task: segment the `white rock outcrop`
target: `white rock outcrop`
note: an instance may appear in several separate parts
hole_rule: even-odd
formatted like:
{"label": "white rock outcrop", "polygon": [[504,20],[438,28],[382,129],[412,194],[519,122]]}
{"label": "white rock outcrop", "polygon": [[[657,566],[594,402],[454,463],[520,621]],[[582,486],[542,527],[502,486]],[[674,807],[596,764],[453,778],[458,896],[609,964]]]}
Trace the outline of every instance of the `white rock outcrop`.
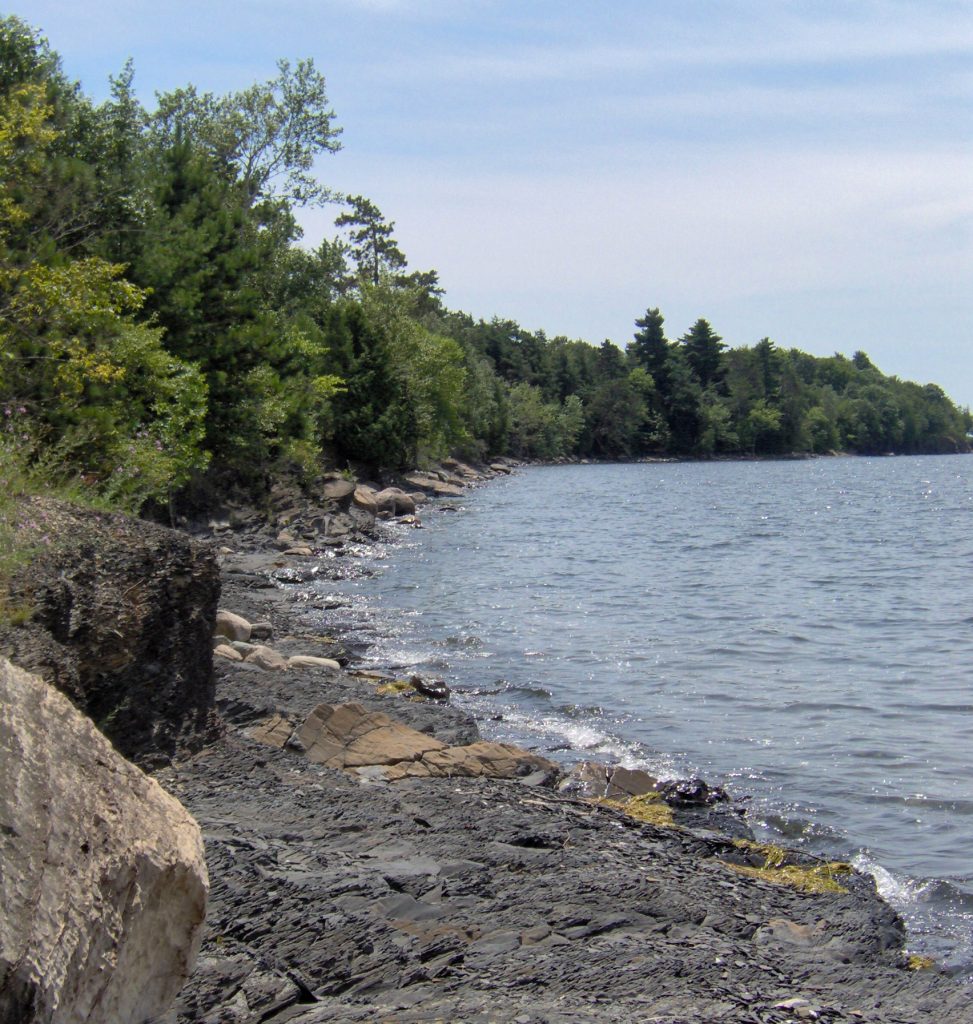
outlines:
{"label": "white rock outcrop", "polygon": [[140,770],[122,758],[100,732],[64,696],[39,679],[0,658],[0,1020],[65,1024],[138,1024],[164,1011],[192,971],[200,941],[209,888],[199,827],[183,806]]}

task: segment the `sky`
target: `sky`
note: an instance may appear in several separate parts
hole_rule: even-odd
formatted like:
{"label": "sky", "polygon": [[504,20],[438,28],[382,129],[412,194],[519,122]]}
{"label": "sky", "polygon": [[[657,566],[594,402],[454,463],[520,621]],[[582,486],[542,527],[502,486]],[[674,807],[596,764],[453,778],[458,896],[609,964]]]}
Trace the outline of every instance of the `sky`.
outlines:
{"label": "sky", "polygon": [[[368,196],[391,221],[412,270],[437,269],[448,306],[487,319],[499,315],[550,335],[626,344],[645,309],[659,306],[674,340],[703,316],[731,346],[752,345],[763,337],[819,355],[864,350],[886,374],[940,384],[957,403],[973,406],[973,0],[610,0],[313,0],[33,1],[7,9],[40,29],[91,98],[106,97],[108,77],[133,58],[136,90],[148,106],[156,94],[188,84],[220,94],[275,77],[277,59],[311,57],[326,78],[343,148],[317,162],[318,178],[337,191]],[[339,209],[332,206],[300,213],[307,245],[333,236]]]}

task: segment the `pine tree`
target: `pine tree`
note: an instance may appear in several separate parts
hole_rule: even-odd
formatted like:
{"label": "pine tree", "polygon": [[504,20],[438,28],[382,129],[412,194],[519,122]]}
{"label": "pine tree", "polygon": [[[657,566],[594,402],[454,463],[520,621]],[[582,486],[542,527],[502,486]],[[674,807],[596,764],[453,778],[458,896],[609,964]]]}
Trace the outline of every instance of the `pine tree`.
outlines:
{"label": "pine tree", "polygon": [[377,206],[365,197],[358,195],[347,198],[351,210],[340,215],[335,222],[336,226],[356,228],[348,233],[352,243],[351,253],[358,267],[360,277],[378,286],[382,272],[387,271],[393,274],[405,268],[407,262],[392,234],[395,222],[386,222]]}
{"label": "pine tree", "polygon": [[705,319],[700,318],[680,340],[691,369],[700,384],[704,389],[722,380],[722,351],[727,347]]}
{"label": "pine tree", "polygon": [[629,346],[629,352],[637,364],[649,372],[656,383],[656,387],[663,391],[670,344],[664,334],[664,318],[658,308],[649,308],[644,317],[635,321],[636,327],[640,329],[634,334],[634,340]]}

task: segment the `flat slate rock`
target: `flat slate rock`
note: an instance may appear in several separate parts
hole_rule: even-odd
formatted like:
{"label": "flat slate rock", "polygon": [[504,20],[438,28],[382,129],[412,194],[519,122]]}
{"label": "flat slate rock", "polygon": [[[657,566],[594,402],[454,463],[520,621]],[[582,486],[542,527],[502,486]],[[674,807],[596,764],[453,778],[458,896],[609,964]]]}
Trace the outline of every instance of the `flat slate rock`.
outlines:
{"label": "flat slate rock", "polygon": [[235,733],[159,778],[196,816],[205,833],[212,884],[207,937],[196,973],[164,1021],[398,1021],[726,1021],[973,1022],[971,992],[933,972],[905,969],[899,919],[865,886],[843,895],[809,895],[742,876],[723,865],[730,842],[638,823],[613,810],[538,789],[478,779],[429,779],[363,786],[342,772],[309,763],[302,755],[263,747]]}

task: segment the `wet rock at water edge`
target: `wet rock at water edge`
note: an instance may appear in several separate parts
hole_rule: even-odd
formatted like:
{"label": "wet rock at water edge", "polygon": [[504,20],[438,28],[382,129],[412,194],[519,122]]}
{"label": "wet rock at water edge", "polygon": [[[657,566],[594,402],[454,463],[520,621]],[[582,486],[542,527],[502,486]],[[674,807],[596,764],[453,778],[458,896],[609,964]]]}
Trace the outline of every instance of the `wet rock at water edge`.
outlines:
{"label": "wet rock at water edge", "polygon": [[449,699],[451,691],[448,685],[441,679],[424,678],[418,675],[412,675],[409,680],[412,687],[418,694],[437,700],[445,701]]}
{"label": "wet rock at water edge", "polygon": [[718,786],[712,787],[700,778],[678,780],[669,780],[658,783],[656,789],[667,803],[675,807],[705,807],[720,803],[730,803],[730,798],[724,788]]}

